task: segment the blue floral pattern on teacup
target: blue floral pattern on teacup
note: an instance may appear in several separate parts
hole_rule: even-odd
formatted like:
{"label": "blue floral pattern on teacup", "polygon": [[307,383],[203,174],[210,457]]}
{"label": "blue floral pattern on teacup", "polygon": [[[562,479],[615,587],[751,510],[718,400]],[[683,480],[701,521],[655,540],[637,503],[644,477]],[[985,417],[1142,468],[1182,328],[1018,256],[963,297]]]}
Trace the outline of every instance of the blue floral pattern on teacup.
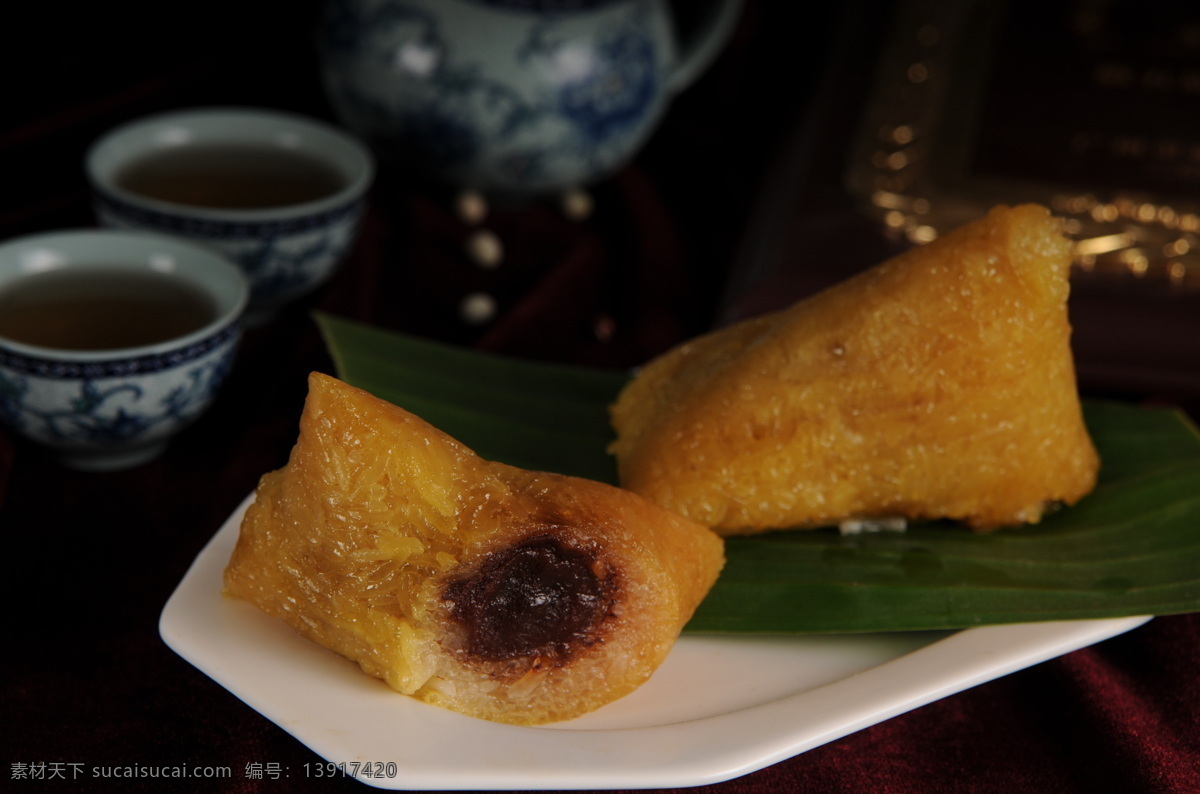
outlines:
{"label": "blue floral pattern on teacup", "polygon": [[165,353],[86,363],[62,362],[0,351],[0,420],[24,435],[53,447],[93,448],[102,449],[150,442],[167,437],[197,416],[212,402],[231,368],[241,329],[237,322],[212,338]]}
{"label": "blue floral pattern on teacup", "polygon": [[281,303],[325,281],[344,257],[355,238],[366,209],[365,198],[317,213],[282,220],[255,222],[192,218],[135,206],[98,188],[93,191],[94,210],[101,222],[111,228],[148,229],[193,241],[211,248],[242,267],[251,281],[251,301],[258,306]]}

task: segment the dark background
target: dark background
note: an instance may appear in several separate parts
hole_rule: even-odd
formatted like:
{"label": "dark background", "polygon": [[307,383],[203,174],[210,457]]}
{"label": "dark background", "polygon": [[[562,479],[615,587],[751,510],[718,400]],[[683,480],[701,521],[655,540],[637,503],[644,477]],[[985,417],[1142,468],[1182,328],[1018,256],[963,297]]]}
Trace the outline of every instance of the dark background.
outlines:
{"label": "dark background", "polygon": [[[315,0],[214,0],[198,5],[121,0],[110,3],[24,3],[0,13],[4,42],[4,106],[0,111],[0,162],[5,181],[0,194],[0,234],[7,236],[61,226],[90,223],[81,164],[87,145],[108,128],[139,115],[193,105],[258,105],[290,110],[334,120],[321,90],[313,41],[321,4]],[[705,294],[696,322],[705,322],[723,282],[741,226],[735,219],[746,216],[791,119],[802,113],[815,91],[844,14],[832,5],[797,10],[785,4],[750,3],[727,57],[702,77],[699,85],[681,95],[643,158],[646,174],[663,193],[662,203],[687,232],[684,260]],[[886,3],[855,3],[868,19],[884,20]],[[694,25],[698,3],[678,4],[681,27]],[[384,180],[380,192],[403,188],[402,180]]]}
{"label": "dark background", "polygon": [[[140,780],[122,787],[9,780],[12,763],[188,764],[315,763],[318,757],[165,648],[157,634],[157,615],[193,558],[264,472],[282,464],[294,439],[307,371],[331,366],[307,312],[316,308],[495,352],[616,367],[631,367],[676,341],[767,303],[798,297],[903,247],[857,211],[842,185],[846,151],[894,6],[889,2],[799,3],[751,0],[725,55],[680,97],[637,161],[595,188],[597,214],[583,225],[566,222],[547,206],[499,209],[488,220],[510,245],[505,267],[486,277],[461,256],[465,230],[449,209],[449,196],[382,174],[356,252],[328,286],[249,334],[222,398],[160,458],[139,470],[86,475],[62,469],[37,448],[0,434],[0,583],[9,648],[2,657],[3,790],[163,791]],[[946,699],[712,790],[733,791],[1196,791],[1200,786],[1199,622],[1184,616],[1158,619],[1136,632]],[[258,105],[332,118],[319,85],[312,33],[320,3],[309,0],[210,0],[202,4],[119,1],[104,3],[9,2],[0,13],[0,238],[92,223],[81,163],[87,145],[111,126],[147,113],[197,105]],[[1148,308],[1117,290],[1074,305],[1084,393],[1195,407],[1200,333],[1188,301],[1156,295]],[[454,313],[462,291],[483,283],[501,299],[502,316],[488,327],[465,326]],[[305,791],[302,782],[248,781],[239,776],[226,786],[180,786],[180,790]],[[790,267],[786,289],[764,297],[753,289],[757,277]],[[365,790],[352,780],[308,784],[310,790]],[[597,318],[615,321],[612,338],[597,338]],[[678,3],[685,29],[698,13],[693,4]]]}

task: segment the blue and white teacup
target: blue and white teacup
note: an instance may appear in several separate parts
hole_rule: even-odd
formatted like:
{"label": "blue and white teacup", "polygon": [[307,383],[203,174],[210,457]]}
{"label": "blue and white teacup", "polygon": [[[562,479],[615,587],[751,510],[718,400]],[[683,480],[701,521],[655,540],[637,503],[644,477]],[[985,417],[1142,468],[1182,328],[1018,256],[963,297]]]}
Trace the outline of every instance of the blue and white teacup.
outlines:
{"label": "blue and white teacup", "polygon": [[200,108],[157,115],[129,122],[100,137],[87,152],[85,164],[98,220],[104,227],[155,231],[195,242],[214,249],[243,268],[251,283],[250,320],[255,323],[269,318],[285,303],[312,291],[331,278],[355,240],[375,171],[373,155],[354,136],[318,120],[272,110],[240,108]]}
{"label": "blue and white teacup", "polygon": [[119,470],[150,461],[166,448],[169,438],[200,416],[212,402],[233,365],[249,296],[249,283],[240,269],[210,250],[159,235],[107,230],[69,230],[17,238],[0,245],[0,422],[15,432],[54,451],[65,465],[86,470]]}

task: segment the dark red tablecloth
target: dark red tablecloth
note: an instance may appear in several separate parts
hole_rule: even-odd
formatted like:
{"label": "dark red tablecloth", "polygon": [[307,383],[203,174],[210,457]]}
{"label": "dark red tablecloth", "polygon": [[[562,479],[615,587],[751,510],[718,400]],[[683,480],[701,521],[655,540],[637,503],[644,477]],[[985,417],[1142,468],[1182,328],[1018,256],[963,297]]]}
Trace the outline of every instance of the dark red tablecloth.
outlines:
{"label": "dark red tablecloth", "polygon": [[[353,780],[273,779],[272,764],[295,771],[322,759],[171,652],[158,637],[157,616],[194,557],[264,472],[283,464],[295,436],[308,370],[333,368],[308,312],[316,308],[484,350],[548,360],[626,368],[721,319],[786,296],[759,280],[742,280],[748,257],[769,243],[776,259],[816,264],[785,282],[794,294],[869,263],[890,249],[823,174],[834,167],[838,125],[825,125],[817,164],[793,184],[798,227],[808,232],[760,240],[762,199],[793,133],[810,129],[816,116],[845,114],[841,96],[819,96],[831,55],[838,14],[751,2],[728,53],[700,83],[680,97],[662,128],[635,163],[593,190],[597,212],[583,223],[567,220],[550,204],[495,209],[486,224],[506,242],[505,263],[495,271],[481,270],[463,253],[468,227],[452,213],[450,196],[382,175],[356,251],[330,284],[249,335],[218,404],[153,463],[126,472],[85,474],[61,468],[36,448],[0,433],[0,536],[7,641],[1,668],[4,791],[364,791]],[[1200,792],[1200,616],[1160,617],[1125,635],[962,692],[736,780],[696,790],[719,792]],[[197,104],[260,104],[327,116],[310,47],[309,27],[317,2],[238,4],[224,0],[191,10],[196,19],[168,18],[163,4],[129,3],[152,22],[150,37],[125,28],[117,9],[90,7],[56,38],[58,7],[45,6],[19,53],[44,65],[22,73],[13,117],[0,128],[0,237],[92,222],[79,165],[85,144],[112,124],[154,110]],[[1134,369],[1109,366],[1090,387],[1127,398],[1196,406],[1185,379],[1139,380]],[[227,766],[235,773],[228,781],[174,781],[92,779],[91,768],[136,765]],[[493,294],[501,312],[482,326],[462,322],[457,305],[473,289]],[[869,70],[867,60],[840,85],[856,85]],[[883,14],[891,4],[861,3],[856,9]],[[870,24],[855,46],[871,43]]]}

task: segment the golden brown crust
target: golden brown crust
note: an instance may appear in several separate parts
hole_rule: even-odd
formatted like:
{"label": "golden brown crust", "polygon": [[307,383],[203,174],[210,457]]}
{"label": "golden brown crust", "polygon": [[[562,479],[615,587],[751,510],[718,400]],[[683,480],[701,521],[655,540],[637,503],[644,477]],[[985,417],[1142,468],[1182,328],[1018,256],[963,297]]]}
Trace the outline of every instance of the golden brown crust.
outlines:
{"label": "golden brown crust", "polygon": [[979,529],[1038,520],[1048,502],[1075,502],[1093,488],[1099,460],[1083,425],[1075,381],[1066,308],[1071,251],[1058,222],[1042,206],[997,207],[987,217],[886,262],[783,311],[747,321],[684,344],[645,366],[612,408],[621,485],[727,535],[833,523],[847,518],[895,517],[960,519]]}
{"label": "golden brown crust", "polygon": [[[577,717],[631,691],[650,677],[715,579],[723,562],[721,539],[703,527],[612,486],[554,474],[527,471],[478,458],[469,449],[412,414],[329,377],[314,372],[297,442],[286,467],[263,477],[225,575],[227,591],[281,618],[307,637],[354,660],[400,692],[476,717],[522,725]],[[502,626],[542,621],[522,639],[489,638],[488,625]],[[536,580],[534,589],[505,582],[478,581],[505,571]],[[586,606],[593,595],[603,602],[595,611]]]}

